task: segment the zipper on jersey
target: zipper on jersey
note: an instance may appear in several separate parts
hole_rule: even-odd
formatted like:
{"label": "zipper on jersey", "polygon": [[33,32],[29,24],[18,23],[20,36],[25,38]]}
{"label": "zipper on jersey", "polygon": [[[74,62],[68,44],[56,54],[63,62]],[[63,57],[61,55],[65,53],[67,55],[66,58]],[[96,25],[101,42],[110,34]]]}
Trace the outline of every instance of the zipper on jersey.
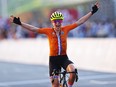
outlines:
{"label": "zipper on jersey", "polygon": [[61,38],[59,34],[55,34],[57,35],[58,43],[58,55],[61,55],[62,46],[61,42]]}

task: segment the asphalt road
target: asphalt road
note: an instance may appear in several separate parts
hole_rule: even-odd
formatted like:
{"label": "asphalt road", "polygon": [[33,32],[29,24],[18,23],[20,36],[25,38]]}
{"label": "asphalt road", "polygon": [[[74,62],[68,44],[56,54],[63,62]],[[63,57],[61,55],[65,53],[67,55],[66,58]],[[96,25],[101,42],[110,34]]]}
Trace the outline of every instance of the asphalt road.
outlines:
{"label": "asphalt road", "polygon": [[[48,74],[48,66],[40,65],[32,65],[24,64],[12,63],[4,62],[0,62],[0,87],[51,87],[51,86]],[[116,73],[97,72],[93,71],[82,70],[78,70],[79,76],[79,81],[75,83],[73,87],[116,87]]]}

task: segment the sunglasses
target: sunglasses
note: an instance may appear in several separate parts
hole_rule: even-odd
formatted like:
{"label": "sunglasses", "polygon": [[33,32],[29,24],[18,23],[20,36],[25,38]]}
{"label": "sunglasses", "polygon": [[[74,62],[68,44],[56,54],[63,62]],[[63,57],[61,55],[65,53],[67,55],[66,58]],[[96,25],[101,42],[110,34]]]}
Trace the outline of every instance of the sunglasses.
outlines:
{"label": "sunglasses", "polygon": [[57,20],[53,20],[54,23],[58,23],[56,22],[61,23],[62,23],[63,20],[59,19]]}

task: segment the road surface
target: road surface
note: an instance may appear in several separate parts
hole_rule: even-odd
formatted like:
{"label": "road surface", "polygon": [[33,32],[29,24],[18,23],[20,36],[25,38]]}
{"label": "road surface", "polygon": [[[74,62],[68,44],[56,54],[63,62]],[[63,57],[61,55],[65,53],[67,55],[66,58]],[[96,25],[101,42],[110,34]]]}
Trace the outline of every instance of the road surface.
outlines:
{"label": "road surface", "polygon": [[[2,62],[1,60],[0,65],[0,87],[51,87],[51,86],[48,74],[48,66],[42,65],[37,65],[21,64],[16,63]],[[93,71],[82,70],[78,70],[79,76],[79,81],[75,83],[73,87],[116,87],[116,73],[97,72]]]}

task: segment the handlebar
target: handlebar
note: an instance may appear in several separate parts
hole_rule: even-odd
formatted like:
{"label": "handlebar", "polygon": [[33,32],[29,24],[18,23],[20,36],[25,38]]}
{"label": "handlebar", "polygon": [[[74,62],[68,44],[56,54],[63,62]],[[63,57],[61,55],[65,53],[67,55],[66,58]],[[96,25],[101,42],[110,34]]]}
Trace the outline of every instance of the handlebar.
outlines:
{"label": "handlebar", "polygon": [[56,71],[58,70],[54,69],[52,74],[55,75],[59,74],[63,74],[76,73],[77,75],[77,69],[74,70],[76,71],[68,72],[66,70],[62,72],[58,72]]}
{"label": "handlebar", "polygon": [[78,73],[76,68],[75,71],[69,72],[68,72],[65,70],[61,72],[59,72],[55,69],[54,69],[52,74],[53,76],[56,75],[61,74],[65,77],[66,74],[75,73],[76,79],[75,80],[77,83],[78,79]]}

